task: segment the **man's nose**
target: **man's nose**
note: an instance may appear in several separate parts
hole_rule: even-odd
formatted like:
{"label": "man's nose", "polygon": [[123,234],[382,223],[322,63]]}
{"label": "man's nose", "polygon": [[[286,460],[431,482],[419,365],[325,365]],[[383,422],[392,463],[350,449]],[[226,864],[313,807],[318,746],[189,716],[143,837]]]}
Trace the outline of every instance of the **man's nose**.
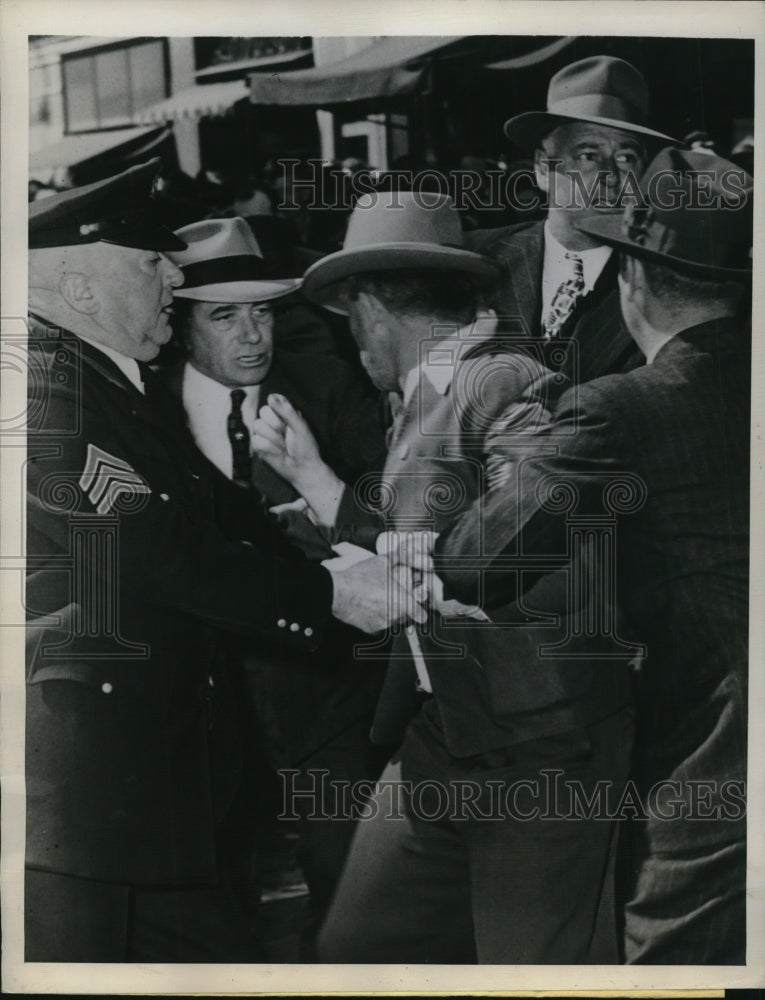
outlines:
{"label": "man's nose", "polygon": [[163,255],[163,262],[164,278],[165,284],[169,287],[175,288],[181,286],[185,281],[183,273],[179,267],[167,257]]}
{"label": "man's nose", "polygon": [[260,322],[253,316],[246,314],[241,318],[240,329],[240,337],[244,342],[253,343],[259,342],[262,338],[262,331]]}

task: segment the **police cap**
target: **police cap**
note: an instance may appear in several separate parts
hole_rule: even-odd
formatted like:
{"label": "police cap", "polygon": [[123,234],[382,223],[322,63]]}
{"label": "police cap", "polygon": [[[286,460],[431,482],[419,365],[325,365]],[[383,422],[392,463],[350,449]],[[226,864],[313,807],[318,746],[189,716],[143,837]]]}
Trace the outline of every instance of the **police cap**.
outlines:
{"label": "police cap", "polygon": [[72,189],[29,204],[29,249],[36,249],[104,242],[131,248],[160,251],[185,249],[187,244],[169,229],[156,222],[156,203],[152,200],[153,185],[161,163],[159,157],[131,168],[116,176],[81,187]]}

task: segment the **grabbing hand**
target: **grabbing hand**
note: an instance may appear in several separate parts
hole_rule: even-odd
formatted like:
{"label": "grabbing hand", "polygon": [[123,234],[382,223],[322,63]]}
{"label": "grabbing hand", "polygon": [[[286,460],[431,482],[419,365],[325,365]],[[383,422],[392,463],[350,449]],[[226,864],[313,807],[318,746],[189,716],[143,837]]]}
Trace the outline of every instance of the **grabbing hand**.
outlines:
{"label": "grabbing hand", "polygon": [[322,563],[332,573],[334,589],[333,594],[332,613],[338,619],[367,633],[379,632],[396,623],[412,621],[421,624],[425,622],[427,615],[417,598],[410,569],[400,566],[393,566],[385,556],[378,556],[365,559],[350,566],[345,562],[339,563],[346,568],[333,567],[334,559]]}

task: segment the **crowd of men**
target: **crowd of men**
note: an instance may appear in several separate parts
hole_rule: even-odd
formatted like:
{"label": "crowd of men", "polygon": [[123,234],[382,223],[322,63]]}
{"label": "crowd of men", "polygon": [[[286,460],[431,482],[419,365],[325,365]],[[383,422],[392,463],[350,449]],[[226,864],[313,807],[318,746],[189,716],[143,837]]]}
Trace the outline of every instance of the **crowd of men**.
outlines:
{"label": "crowd of men", "polygon": [[[238,889],[258,787],[257,753],[288,778],[284,807],[299,823],[301,863],[312,897],[302,946],[305,960],[337,963],[740,964],[746,961],[746,782],[752,181],[737,165],[651,129],[645,80],[631,64],[605,56],[579,60],[551,78],[546,111],[511,117],[505,133],[527,151],[549,205],[545,219],[466,235],[450,197],[434,192],[375,192],[357,200],[341,248],[312,263],[301,280],[277,274],[243,218],[206,219],[171,231],[158,223],[150,193],[159,161],[29,205],[29,358],[25,953],[27,961],[258,962],[268,958]],[[319,312],[348,331],[352,357],[336,353]]]}

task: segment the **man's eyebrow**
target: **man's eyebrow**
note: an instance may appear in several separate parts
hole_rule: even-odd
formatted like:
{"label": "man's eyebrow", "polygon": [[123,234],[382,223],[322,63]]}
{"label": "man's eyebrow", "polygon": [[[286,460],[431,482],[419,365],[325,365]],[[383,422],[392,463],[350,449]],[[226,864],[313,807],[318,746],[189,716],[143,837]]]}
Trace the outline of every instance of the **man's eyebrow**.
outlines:
{"label": "man's eyebrow", "polygon": [[214,317],[220,314],[233,311],[236,305],[227,303],[219,305],[212,309],[209,315],[212,317]]}
{"label": "man's eyebrow", "polygon": [[[606,140],[596,136],[580,140],[574,146],[574,150],[577,151],[588,148],[597,147],[605,144]],[[619,149],[623,149],[628,148],[632,150],[640,151],[642,148],[641,144],[635,139],[627,138],[617,144]]]}

